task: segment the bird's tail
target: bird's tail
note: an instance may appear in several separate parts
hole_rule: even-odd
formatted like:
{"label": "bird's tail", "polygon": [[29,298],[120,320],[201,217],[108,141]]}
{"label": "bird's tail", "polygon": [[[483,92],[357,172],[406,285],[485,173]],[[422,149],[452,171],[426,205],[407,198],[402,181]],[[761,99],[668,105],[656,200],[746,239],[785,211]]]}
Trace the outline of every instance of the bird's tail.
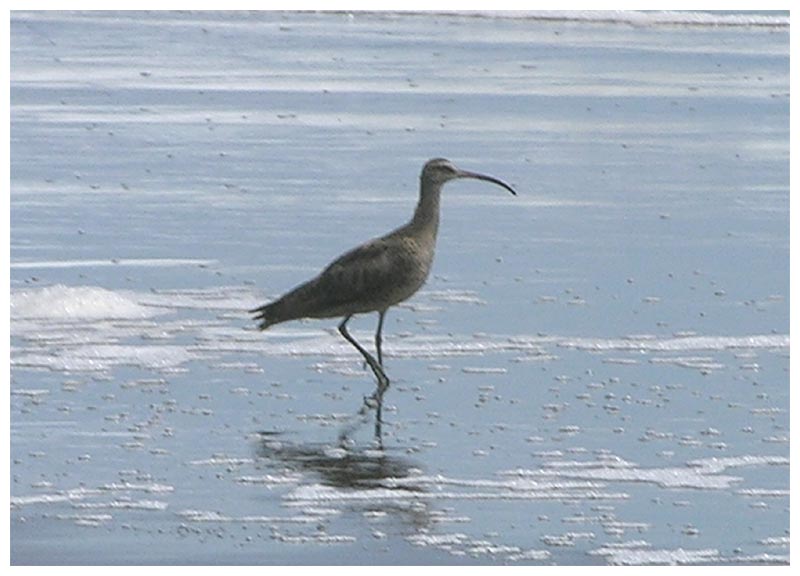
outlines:
{"label": "bird's tail", "polygon": [[254,320],[259,322],[258,329],[262,331],[275,324],[276,324],[308,316],[310,311],[305,301],[308,289],[307,285],[302,285],[273,302],[265,304],[248,312],[254,315]]}
{"label": "bird's tail", "polygon": [[258,329],[262,331],[265,330],[272,325],[282,322],[286,320],[282,311],[283,306],[281,300],[275,302],[263,305],[255,309],[249,310],[249,314],[254,314],[254,320],[259,321]]}
{"label": "bird's tail", "polygon": [[306,317],[318,317],[320,294],[318,282],[314,279],[297,287],[277,300],[249,311],[259,323],[258,328],[262,331],[275,324]]}

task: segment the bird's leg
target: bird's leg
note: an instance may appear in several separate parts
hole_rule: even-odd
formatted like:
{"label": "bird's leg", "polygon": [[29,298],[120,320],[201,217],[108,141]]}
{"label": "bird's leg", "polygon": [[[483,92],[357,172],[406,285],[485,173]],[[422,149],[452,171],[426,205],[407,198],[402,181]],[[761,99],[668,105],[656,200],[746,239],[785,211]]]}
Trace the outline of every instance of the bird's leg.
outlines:
{"label": "bird's leg", "polygon": [[[377,402],[376,416],[375,433],[376,439],[381,440],[382,404],[383,395],[389,385],[388,379],[381,381],[379,378],[378,387],[373,395],[373,399]],[[382,331],[386,310],[379,311],[379,317],[375,337],[375,346],[379,364],[383,369],[382,350]]]}
{"label": "bird's leg", "polygon": [[[347,330],[346,325],[351,316],[346,316],[339,326],[339,330],[343,337],[361,353],[367,363],[373,371],[378,381],[377,389],[369,399],[365,397],[364,404],[359,412],[360,415],[365,415],[369,409],[376,408],[375,435],[376,441],[382,448],[382,403],[383,395],[389,386],[389,381],[380,364],[351,336]],[[376,343],[378,352],[380,357],[379,337],[381,324],[383,319],[383,313],[381,313],[379,324],[378,336],[376,336]],[[340,444],[345,445],[347,432],[343,432],[340,436]]]}
{"label": "bird's leg", "polygon": [[379,311],[379,318],[375,338],[375,345],[377,353],[378,361],[379,365],[383,368],[382,353],[381,347],[382,341],[382,329],[386,310]]}
{"label": "bird's leg", "polygon": [[352,316],[346,316],[339,326],[339,331],[343,337],[361,353],[365,360],[372,370],[378,381],[378,389],[372,398],[378,403],[378,414],[380,418],[380,405],[383,394],[389,386],[389,379],[385,374],[381,366],[370,353],[361,346],[350,334],[347,330],[346,325]]}
{"label": "bird's leg", "polygon": [[[383,368],[382,351],[382,330],[384,318],[386,311],[387,310],[379,311],[379,319],[376,332],[375,339],[375,348],[376,348],[378,364]],[[366,369],[368,363],[364,361],[363,368]]]}

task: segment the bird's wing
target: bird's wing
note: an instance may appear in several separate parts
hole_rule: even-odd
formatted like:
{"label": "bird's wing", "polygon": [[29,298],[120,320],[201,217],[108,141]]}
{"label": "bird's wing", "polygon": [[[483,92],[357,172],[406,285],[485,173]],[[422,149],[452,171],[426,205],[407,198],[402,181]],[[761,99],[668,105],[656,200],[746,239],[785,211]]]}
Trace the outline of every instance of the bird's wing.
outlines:
{"label": "bird's wing", "polygon": [[385,295],[389,294],[409,273],[413,273],[413,256],[401,240],[395,239],[380,238],[362,245],[344,254],[328,266],[319,276],[317,280],[318,287],[325,295],[326,306],[338,306],[361,302],[365,303],[379,301]]}
{"label": "bird's wing", "polygon": [[317,318],[341,316],[385,309],[413,293],[425,279],[426,269],[420,266],[417,247],[414,240],[404,236],[390,235],[366,243],[344,254],[333,262],[316,277],[290,291],[277,300],[253,310],[262,330],[271,325],[289,320],[306,317]]}

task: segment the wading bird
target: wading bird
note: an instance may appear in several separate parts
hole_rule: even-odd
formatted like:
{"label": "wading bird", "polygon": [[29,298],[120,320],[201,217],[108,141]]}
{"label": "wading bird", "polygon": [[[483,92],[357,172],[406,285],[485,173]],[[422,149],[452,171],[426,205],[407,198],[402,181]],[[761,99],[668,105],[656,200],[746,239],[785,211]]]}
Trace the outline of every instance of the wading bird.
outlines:
{"label": "wading bird", "polygon": [[[365,409],[376,407],[376,435],[380,430],[382,398],[390,383],[383,369],[382,342],[382,328],[387,310],[415,294],[428,278],[434,254],[439,221],[441,190],[444,184],[455,179],[477,179],[497,184],[515,195],[515,191],[506,183],[494,177],[459,169],[446,159],[438,158],[430,160],[424,165],[420,178],[420,196],[414,215],[408,223],[384,236],[369,241],[340,256],[314,278],[300,285],[275,301],[261,306],[250,311],[259,323],[258,328],[264,330],[275,324],[303,318],[325,318],[344,317],[338,328],[341,335],[359,351],[377,379],[377,389],[370,398],[365,398]],[[375,338],[376,359],[348,333],[347,324],[354,314],[377,312],[379,316]]]}

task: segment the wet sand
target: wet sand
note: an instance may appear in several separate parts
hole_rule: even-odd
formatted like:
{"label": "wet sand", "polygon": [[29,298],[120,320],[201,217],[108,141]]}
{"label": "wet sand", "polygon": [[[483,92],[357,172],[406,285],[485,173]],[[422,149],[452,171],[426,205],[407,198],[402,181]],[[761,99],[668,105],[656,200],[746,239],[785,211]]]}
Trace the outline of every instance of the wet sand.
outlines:
{"label": "wet sand", "polygon": [[[636,14],[600,22],[590,13],[567,20],[528,15],[49,13],[14,12],[11,23],[11,561],[24,564],[783,564],[789,561],[789,16]],[[386,369],[393,382],[384,406],[383,449],[374,444],[372,424],[354,416],[375,383],[329,321],[288,323],[258,334],[245,311],[305,280],[346,249],[407,221],[416,202],[419,169],[437,155],[511,182],[519,198],[468,181],[447,184],[433,276],[417,297],[389,312],[384,330]],[[376,317],[353,320],[354,336],[370,343]],[[336,440],[349,425],[357,427],[346,450]]]}

